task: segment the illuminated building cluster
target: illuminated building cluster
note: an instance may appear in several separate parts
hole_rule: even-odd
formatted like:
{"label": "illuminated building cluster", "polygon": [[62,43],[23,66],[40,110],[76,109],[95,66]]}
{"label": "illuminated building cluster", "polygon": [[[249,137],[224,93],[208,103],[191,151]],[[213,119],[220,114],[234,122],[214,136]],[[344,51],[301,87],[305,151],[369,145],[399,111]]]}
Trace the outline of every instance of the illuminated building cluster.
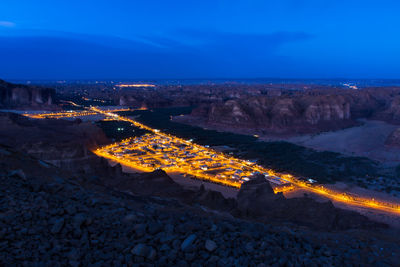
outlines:
{"label": "illuminated building cluster", "polygon": [[79,117],[83,116],[96,115],[97,113],[92,111],[88,111],[84,110],[85,111],[80,111],[60,112],[50,113],[30,114],[22,114],[30,118],[39,119],[43,119],[48,118],[55,119],[66,118]]}
{"label": "illuminated building cluster", "polygon": [[[145,171],[152,171],[159,168],[169,172],[177,172],[193,176],[202,179],[234,187],[240,187],[241,183],[250,180],[251,176],[259,172],[252,167],[256,164],[251,162],[228,157],[224,155],[207,148],[193,144],[189,141],[183,142],[180,140],[172,137],[153,134],[147,134],[143,136],[129,139],[96,150],[95,153],[104,157],[114,159],[127,165]],[[288,182],[278,177],[271,176],[265,171],[264,175],[278,188]]]}
{"label": "illuminated building cluster", "polygon": [[[310,179],[306,180],[297,178],[289,174],[279,174],[272,170],[263,167],[251,162],[234,158],[206,147],[198,145],[186,140],[164,133],[133,120],[116,114],[111,112],[106,112],[96,108],[90,109],[96,111],[117,120],[127,121],[138,127],[151,131],[154,135],[149,135],[137,138],[130,139],[95,150],[96,154],[128,166],[145,171],[151,171],[157,168],[162,168],[168,171],[174,171],[191,175],[196,178],[204,179],[218,183],[231,186],[238,187],[252,174],[257,173],[262,173],[273,184],[277,185],[274,189],[275,192],[284,192],[299,188],[328,198],[333,200],[355,206],[369,208],[393,213],[400,214],[400,203],[393,203],[346,193],[330,189],[318,184],[314,184],[314,181]],[[210,171],[216,171],[215,174]],[[239,170],[243,172],[236,172]]]}

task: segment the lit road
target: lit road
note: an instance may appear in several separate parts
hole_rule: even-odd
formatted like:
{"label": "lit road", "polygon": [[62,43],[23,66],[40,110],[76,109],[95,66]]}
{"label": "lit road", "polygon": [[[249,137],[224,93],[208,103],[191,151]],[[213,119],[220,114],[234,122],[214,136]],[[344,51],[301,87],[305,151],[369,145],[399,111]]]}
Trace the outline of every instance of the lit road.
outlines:
{"label": "lit road", "polygon": [[156,85],[152,84],[118,84],[115,86],[123,88],[135,87],[133,88],[137,87],[139,88],[142,87],[156,87]]}
{"label": "lit road", "polygon": [[[43,119],[47,118],[52,119],[71,118],[95,115],[100,114],[96,111],[86,110],[79,110],[77,111],[66,111],[42,113],[33,114],[35,113],[29,114],[21,114],[23,115],[30,118],[39,119]],[[124,111],[128,111],[131,109],[116,109],[111,111],[115,112]],[[80,106],[70,101],[67,101],[73,104],[75,106]],[[110,110],[106,110],[106,112],[110,112]]]}

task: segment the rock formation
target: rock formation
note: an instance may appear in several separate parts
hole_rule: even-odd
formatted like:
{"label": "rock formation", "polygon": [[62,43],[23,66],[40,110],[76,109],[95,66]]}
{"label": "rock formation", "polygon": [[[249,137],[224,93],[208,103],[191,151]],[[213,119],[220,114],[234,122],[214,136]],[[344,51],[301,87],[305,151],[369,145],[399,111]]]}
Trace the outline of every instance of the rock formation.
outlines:
{"label": "rock formation", "polygon": [[270,206],[279,204],[284,198],[283,194],[275,194],[269,182],[265,179],[263,175],[258,175],[242,185],[239,192],[237,196],[238,208],[243,215],[253,217],[261,217],[265,215],[267,210]]}
{"label": "rock formation", "polygon": [[[12,113],[0,113],[0,126],[2,133],[0,137],[0,143],[7,144],[19,149],[39,158],[50,162],[58,166],[70,169],[83,168],[83,162],[87,161],[96,156],[90,152],[90,149],[109,143],[109,141],[100,128],[89,122],[81,123],[77,121],[71,121],[50,119],[36,120]],[[83,161],[78,165],[77,161]]]}
{"label": "rock formation", "polygon": [[52,106],[54,102],[55,96],[55,90],[53,89],[34,86],[30,86],[8,83],[0,79],[0,108],[48,108]]}
{"label": "rock formation", "polygon": [[376,223],[371,221],[366,217],[354,212],[335,208],[330,201],[323,203],[318,202],[312,199],[307,197],[287,199],[281,194],[274,194],[269,182],[265,179],[263,175],[258,175],[242,185],[237,198],[238,208],[242,215],[251,217],[266,221],[276,220],[279,221],[288,221],[302,225],[308,226],[314,229],[334,230],[356,228],[374,228],[384,226],[383,224]]}
{"label": "rock formation", "polygon": [[400,147],[400,128],[397,128],[389,135],[385,142],[385,146],[386,145],[390,147]]}
{"label": "rock formation", "polygon": [[378,119],[386,121],[390,123],[399,124],[400,124],[400,96],[396,96],[390,101],[388,101],[387,106],[384,110],[380,112],[375,115],[375,119]]}
{"label": "rock formation", "polygon": [[285,91],[280,91],[280,94],[265,93],[258,96],[244,96],[237,98],[200,105],[192,111],[191,115],[183,118],[176,118],[177,121],[196,124],[196,123],[218,129],[243,130],[254,133],[279,134],[291,134],[314,133],[324,131],[337,130],[357,124],[357,119],[364,118],[378,119],[394,123],[400,123],[400,88],[371,88],[358,91],[338,89]]}
{"label": "rock formation", "polygon": [[[129,192],[135,194],[151,196],[158,196],[176,198],[180,198],[185,195],[185,191],[180,185],[176,183],[162,170],[155,170],[154,172],[141,174],[123,174],[118,172],[118,174],[106,175],[100,172],[97,174],[103,176],[103,182],[109,186],[117,190],[124,192]],[[116,167],[120,168],[120,164],[118,164],[112,168],[115,169]]]}
{"label": "rock formation", "polygon": [[329,96],[325,97],[319,96],[317,97],[303,97],[299,98],[279,97],[275,98],[263,97],[257,97],[235,100],[229,100],[223,103],[213,103],[209,107],[203,106],[193,111],[192,116],[204,116],[208,125],[223,125],[235,128],[247,128],[275,133],[296,132],[311,132],[321,130],[329,130],[356,124],[351,118],[349,101],[340,96]]}
{"label": "rock formation", "polygon": [[218,210],[223,211],[232,212],[236,209],[237,203],[235,199],[231,198],[225,198],[220,192],[211,190],[206,190],[204,186],[202,185],[201,185],[198,191],[193,194],[193,197],[190,202],[197,203],[210,208],[214,210]]}

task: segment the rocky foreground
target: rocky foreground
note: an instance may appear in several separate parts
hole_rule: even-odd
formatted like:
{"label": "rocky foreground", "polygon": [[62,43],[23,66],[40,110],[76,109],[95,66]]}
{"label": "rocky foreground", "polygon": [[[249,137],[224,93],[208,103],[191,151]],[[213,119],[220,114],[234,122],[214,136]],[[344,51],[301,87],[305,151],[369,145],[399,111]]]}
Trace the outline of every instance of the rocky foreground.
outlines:
{"label": "rocky foreground", "polygon": [[[377,228],[373,231],[356,230],[338,231],[316,231],[289,223],[258,223],[252,220],[244,220],[236,218],[225,212],[216,211],[195,203],[188,205],[172,198],[154,197],[116,191],[105,186],[94,178],[76,177],[62,170],[30,156],[2,146],[0,150],[0,265],[9,266],[169,266],[331,266],[366,266],[370,265],[393,266],[397,264],[400,252],[395,230],[381,230]],[[247,190],[255,186],[254,182]]]}

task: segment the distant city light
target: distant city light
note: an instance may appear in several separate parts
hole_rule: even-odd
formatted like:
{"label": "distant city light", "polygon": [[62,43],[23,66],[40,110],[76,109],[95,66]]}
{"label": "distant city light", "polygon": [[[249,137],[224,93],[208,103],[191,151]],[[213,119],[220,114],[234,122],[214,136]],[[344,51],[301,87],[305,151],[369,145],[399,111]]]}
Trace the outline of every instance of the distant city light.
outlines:
{"label": "distant city light", "polygon": [[157,85],[151,84],[120,84],[115,86],[122,87],[154,87]]}

